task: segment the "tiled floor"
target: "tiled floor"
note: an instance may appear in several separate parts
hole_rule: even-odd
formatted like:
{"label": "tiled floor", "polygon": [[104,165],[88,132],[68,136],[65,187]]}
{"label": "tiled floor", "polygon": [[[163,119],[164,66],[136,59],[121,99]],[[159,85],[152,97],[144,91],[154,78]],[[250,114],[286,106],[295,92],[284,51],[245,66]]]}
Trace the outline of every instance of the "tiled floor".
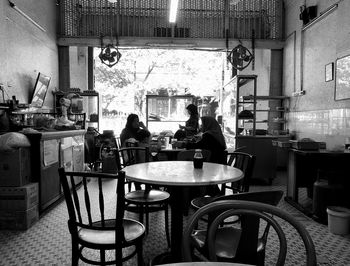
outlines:
{"label": "tiled floor", "polygon": [[[67,226],[67,213],[65,202],[62,202],[51,211],[43,217],[32,227],[26,231],[8,231],[4,230],[0,231],[0,265],[70,265],[71,256],[70,252],[70,237]],[[278,206],[291,214],[305,225],[312,237],[315,244],[319,265],[350,265],[350,235],[344,237],[331,234],[328,230],[327,226],[317,223],[304,215],[283,200]],[[146,261],[167,250],[162,214],[158,213],[153,213],[150,218],[151,229],[149,235],[145,238],[144,247],[144,256]],[[289,248],[286,265],[304,265],[302,248],[302,244],[293,242]],[[274,182],[273,186],[255,186],[251,187],[252,191],[276,189],[281,189],[285,190],[285,175],[282,173]],[[276,241],[271,240],[268,241],[271,246],[267,248],[267,266],[274,256]],[[291,229],[287,234],[288,238],[295,239],[295,233]],[[301,189],[300,194],[301,199],[306,199],[306,192]],[[136,265],[135,261],[131,261],[126,265]],[[189,218],[185,216],[185,222]]]}

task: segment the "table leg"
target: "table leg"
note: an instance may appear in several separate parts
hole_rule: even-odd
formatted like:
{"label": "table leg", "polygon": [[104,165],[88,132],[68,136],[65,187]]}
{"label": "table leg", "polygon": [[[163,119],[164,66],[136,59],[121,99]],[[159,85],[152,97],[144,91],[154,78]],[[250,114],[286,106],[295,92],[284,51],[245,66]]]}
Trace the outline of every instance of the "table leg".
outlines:
{"label": "table leg", "polygon": [[153,259],[153,264],[164,264],[180,262],[182,261],[182,252],[181,247],[182,249],[181,241],[182,243],[183,221],[183,187],[169,187],[170,192],[171,220],[171,252],[167,252],[159,255]]}
{"label": "table leg", "polygon": [[182,187],[172,187],[171,190],[171,197],[170,201],[171,207],[171,250],[172,256],[175,261],[181,261],[181,247],[183,228],[183,203],[182,196],[183,194]]}

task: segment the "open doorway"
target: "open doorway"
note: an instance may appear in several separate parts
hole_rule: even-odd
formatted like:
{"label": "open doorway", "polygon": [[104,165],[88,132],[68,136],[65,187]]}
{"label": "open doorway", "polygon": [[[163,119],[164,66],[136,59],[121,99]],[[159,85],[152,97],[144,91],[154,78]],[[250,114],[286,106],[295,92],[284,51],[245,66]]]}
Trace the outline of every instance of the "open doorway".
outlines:
{"label": "open doorway", "polygon": [[[125,125],[127,116],[131,113],[135,113],[139,116],[141,121],[146,122],[146,95],[162,95],[166,96],[179,95],[192,95],[197,100],[203,115],[210,115],[215,116],[219,114],[218,105],[219,95],[226,75],[226,80],[230,78],[230,70],[226,62],[226,54],[221,52],[181,50],[121,48],[119,49],[122,55],[120,61],[111,68],[101,63],[98,57],[100,49],[96,47],[94,52],[95,62],[95,88],[100,94],[101,107],[102,113],[100,127],[100,131],[107,130],[113,130],[115,135],[119,135]],[[186,109],[182,110],[186,115]]]}

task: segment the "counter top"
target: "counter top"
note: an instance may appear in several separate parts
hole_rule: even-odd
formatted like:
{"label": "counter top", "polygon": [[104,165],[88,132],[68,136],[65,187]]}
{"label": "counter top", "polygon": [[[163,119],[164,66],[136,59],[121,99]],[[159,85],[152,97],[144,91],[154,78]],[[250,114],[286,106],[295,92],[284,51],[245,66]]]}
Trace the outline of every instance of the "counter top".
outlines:
{"label": "counter top", "polygon": [[78,130],[65,130],[61,131],[57,130],[53,131],[40,131],[33,133],[24,133],[25,135],[29,137],[33,137],[37,136],[43,139],[48,139],[61,138],[74,136],[81,135],[85,135],[86,131],[85,129],[82,129]]}

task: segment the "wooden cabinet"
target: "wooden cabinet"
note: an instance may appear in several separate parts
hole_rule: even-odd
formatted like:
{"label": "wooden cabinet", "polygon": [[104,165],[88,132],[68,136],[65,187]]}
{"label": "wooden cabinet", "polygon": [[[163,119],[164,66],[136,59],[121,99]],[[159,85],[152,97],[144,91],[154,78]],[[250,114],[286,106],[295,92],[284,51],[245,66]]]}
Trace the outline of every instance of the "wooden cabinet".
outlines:
{"label": "wooden cabinet", "polygon": [[67,131],[59,131],[45,132],[26,134],[31,143],[31,156],[32,182],[39,182],[39,212],[42,213],[63,196],[62,194],[58,171],[59,166],[63,166],[68,170],[78,171],[83,170],[84,164],[84,140],[85,130],[71,130]]}

